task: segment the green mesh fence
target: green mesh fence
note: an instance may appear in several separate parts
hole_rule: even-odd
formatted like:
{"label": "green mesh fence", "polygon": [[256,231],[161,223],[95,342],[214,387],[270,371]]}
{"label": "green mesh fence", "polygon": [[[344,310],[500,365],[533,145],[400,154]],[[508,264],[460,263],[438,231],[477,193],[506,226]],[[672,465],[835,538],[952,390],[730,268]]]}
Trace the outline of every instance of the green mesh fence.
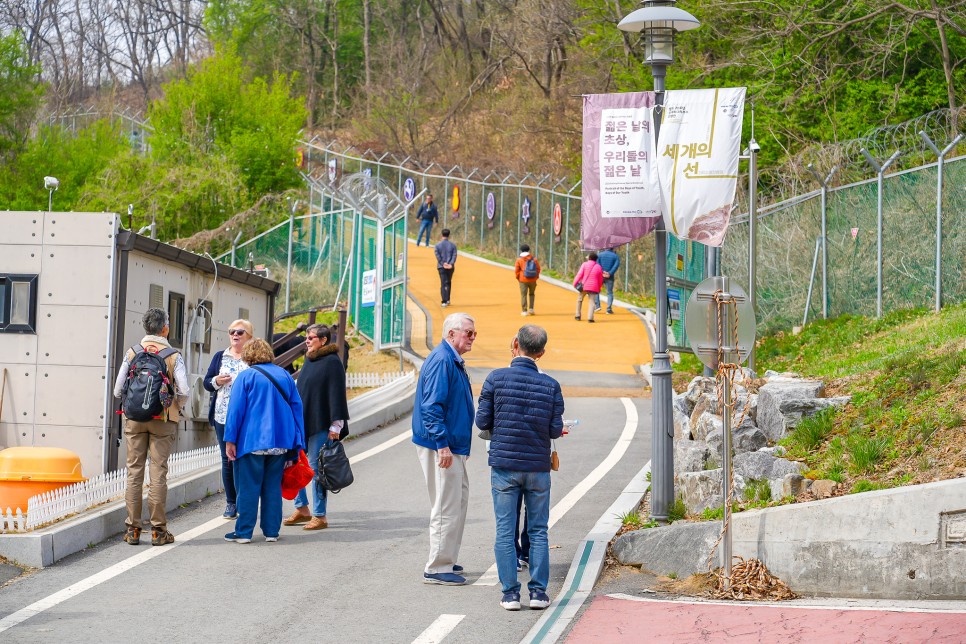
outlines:
{"label": "green mesh fence", "polygon": [[[936,225],[937,168],[935,164],[884,177],[882,188],[882,313],[910,307],[932,307],[935,301]],[[759,329],[767,333],[803,323],[817,240],[821,237],[821,200],[817,194],[805,199],[792,200],[768,209],[759,218],[757,266],[757,298]],[[831,318],[845,313],[869,316],[877,315],[878,182],[874,179],[830,190],[827,197],[828,313]],[[963,230],[966,193],[960,188],[966,180],[966,159],[948,161],[944,169],[942,256],[942,292],[944,304],[966,301],[966,234]],[[723,271],[744,286],[748,281],[748,226],[746,220],[731,225],[722,254]],[[822,316],[822,266],[819,254],[807,319]]]}

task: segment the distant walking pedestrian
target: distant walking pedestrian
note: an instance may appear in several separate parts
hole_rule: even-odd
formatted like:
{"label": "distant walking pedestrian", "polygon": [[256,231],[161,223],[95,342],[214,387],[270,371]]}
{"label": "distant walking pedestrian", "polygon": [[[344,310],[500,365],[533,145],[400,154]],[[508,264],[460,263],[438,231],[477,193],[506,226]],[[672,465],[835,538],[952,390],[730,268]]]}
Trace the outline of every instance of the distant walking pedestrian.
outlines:
{"label": "distant walking pedestrian", "polygon": [[429,530],[430,543],[428,560],[424,570],[424,584],[461,585],[467,580],[460,574],[464,570],[457,562],[467,514],[469,485],[465,462],[470,453],[474,409],[469,379],[462,356],[471,350],[476,334],[474,319],[465,313],[453,313],[444,320],[442,340],[428,356],[420,371],[413,414],[413,438],[428,490],[431,507]]}
{"label": "distant walking pedestrian", "polygon": [[452,280],[458,253],[456,245],[449,240],[450,230],[444,228],[441,232],[442,240],[435,245],[435,255],[437,259],[438,266],[437,266],[440,278],[441,306],[445,308],[450,305],[450,299],[452,284]]}
{"label": "distant walking pedestrian", "polygon": [[508,368],[495,369],[486,377],[479,399],[476,424],[480,429],[492,431],[488,462],[491,467],[491,484],[496,522],[495,557],[503,594],[500,605],[509,610],[520,610],[520,585],[517,576],[519,561],[514,541],[519,512],[519,497],[523,496],[526,508],[526,530],[529,541],[530,609],[544,609],[551,603],[546,591],[549,580],[549,554],[548,533],[551,481],[551,440],[562,436],[564,403],[560,385],[556,380],[538,370],[536,362],[546,352],[547,332],[536,325],[525,325],[518,332],[514,341],[519,354]]}
{"label": "distant walking pedestrian", "polygon": [[515,264],[515,276],[519,284],[521,299],[522,316],[534,315],[534,308],[535,292],[541,269],[539,262],[530,252],[530,246],[523,243],[520,247],[520,253]]}
{"label": "distant walking pedestrian", "polygon": [[598,256],[596,252],[589,252],[587,260],[580,267],[573,281],[573,285],[578,291],[575,319],[579,321],[581,317],[582,306],[585,296],[589,296],[588,323],[594,323],[595,301],[599,294],[603,280],[603,272],[601,267],[597,262]]}
{"label": "distant walking pedestrian", "polygon": [[426,246],[429,246],[431,238],[431,232],[434,222],[438,223],[439,220],[437,207],[433,201],[433,194],[428,194],[417,212],[417,218],[420,222],[420,226],[417,239],[417,248],[425,231],[426,239]]}
{"label": "distant walking pedestrian", "polygon": [[232,462],[228,459],[225,449],[224,430],[233,382],[237,374],[249,367],[241,358],[242,346],[253,337],[253,327],[248,320],[239,319],[231,323],[228,329],[229,347],[214,354],[203,382],[204,388],[213,394],[210,398],[209,422],[214,429],[219,444],[222,460],[222,477],[226,498],[226,509],[223,516],[227,519],[235,519],[237,515],[237,496]]}
{"label": "distant walking pedestrian", "polygon": [[603,284],[607,290],[607,305],[606,314],[613,314],[614,288],[615,275],[620,266],[620,258],[613,247],[599,252],[597,261],[602,270]]}
{"label": "distant walking pedestrian", "polygon": [[[344,439],[348,434],[348,412],[346,390],[346,377],[337,343],[333,341],[331,328],[322,324],[313,324],[306,329],[306,341],[307,351],[297,384],[303,407],[304,428],[308,446],[306,450],[311,465],[318,475],[319,452],[333,441]],[[309,485],[313,491],[313,502],[310,508],[306,489],[301,489],[295,499],[295,512],[282,523],[287,526],[305,523],[303,530],[320,530],[328,527],[327,510],[327,490],[317,475]]]}
{"label": "distant walking pedestrian", "polygon": [[163,308],[150,308],[143,315],[142,324],[146,334],[139,344],[128,350],[117,375],[113,393],[121,399],[125,417],[124,435],[127,452],[127,480],[125,498],[127,510],[125,542],[131,545],[140,544],[143,482],[146,462],[150,455],[150,485],[148,493],[148,504],[152,529],[152,545],[159,546],[175,542],[174,536],[167,530],[166,509],[168,460],[176,441],[177,424],[182,417],[182,410],[190,397],[185,363],[181,353],[172,348],[167,339],[170,331],[168,314]]}
{"label": "distant walking pedestrian", "polygon": [[242,350],[242,359],[251,367],[239,373],[234,381],[225,427],[226,454],[235,463],[238,515],[234,531],[225,535],[225,541],[250,544],[258,515],[262,532],[268,542],[277,542],[282,522],[282,478],[284,469],[294,463],[305,444],[302,404],[293,379],[284,369],[272,364],[274,356],[270,345],[264,340],[257,338],[247,341]]}

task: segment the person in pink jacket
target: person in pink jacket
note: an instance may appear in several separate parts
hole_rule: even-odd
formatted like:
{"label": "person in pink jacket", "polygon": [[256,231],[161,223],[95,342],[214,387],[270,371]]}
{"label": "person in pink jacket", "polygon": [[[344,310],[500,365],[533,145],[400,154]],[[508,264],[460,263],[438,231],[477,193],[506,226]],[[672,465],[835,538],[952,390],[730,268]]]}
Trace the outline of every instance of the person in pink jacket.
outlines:
{"label": "person in pink jacket", "polygon": [[587,260],[580,267],[574,279],[573,284],[578,291],[578,295],[575,319],[580,321],[582,305],[585,296],[589,296],[589,303],[588,322],[593,323],[597,299],[599,295],[603,281],[603,270],[597,262],[597,252],[589,252]]}

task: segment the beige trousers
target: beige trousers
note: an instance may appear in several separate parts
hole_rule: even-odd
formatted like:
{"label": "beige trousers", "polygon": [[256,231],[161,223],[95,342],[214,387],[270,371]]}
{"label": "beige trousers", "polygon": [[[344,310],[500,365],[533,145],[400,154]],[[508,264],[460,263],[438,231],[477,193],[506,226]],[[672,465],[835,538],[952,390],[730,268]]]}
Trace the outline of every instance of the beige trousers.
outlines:
{"label": "beige trousers", "polygon": [[444,470],[437,465],[437,451],[416,445],[416,448],[426,481],[432,508],[429,527],[430,544],[428,561],[425,568],[425,574],[453,573],[453,566],[457,561],[467,515],[469,486],[465,464],[467,457],[454,454],[452,465]]}
{"label": "beige trousers", "polygon": [[146,460],[150,456],[150,473],[151,483],[148,493],[148,504],[150,515],[150,522],[153,528],[166,529],[166,510],[168,460],[176,440],[177,423],[157,419],[146,422],[127,420],[124,432],[127,450],[127,459],[126,464],[128,473],[125,497],[128,516],[125,523],[131,527],[141,527],[144,471]]}

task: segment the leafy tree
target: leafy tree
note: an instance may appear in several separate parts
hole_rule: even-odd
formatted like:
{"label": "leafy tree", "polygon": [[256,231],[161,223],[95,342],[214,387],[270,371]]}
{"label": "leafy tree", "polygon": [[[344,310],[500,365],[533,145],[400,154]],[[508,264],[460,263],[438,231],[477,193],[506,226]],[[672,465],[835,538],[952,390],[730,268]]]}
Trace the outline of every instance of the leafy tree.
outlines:
{"label": "leafy tree", "polygon": [[0,160],[8,158],[22,146],[26,140],[31,124],[43,93],[43,87],[37,80],[41,68],[29,63],[24,39],[18,31],[5,36],[0,35],[0,91]]}

